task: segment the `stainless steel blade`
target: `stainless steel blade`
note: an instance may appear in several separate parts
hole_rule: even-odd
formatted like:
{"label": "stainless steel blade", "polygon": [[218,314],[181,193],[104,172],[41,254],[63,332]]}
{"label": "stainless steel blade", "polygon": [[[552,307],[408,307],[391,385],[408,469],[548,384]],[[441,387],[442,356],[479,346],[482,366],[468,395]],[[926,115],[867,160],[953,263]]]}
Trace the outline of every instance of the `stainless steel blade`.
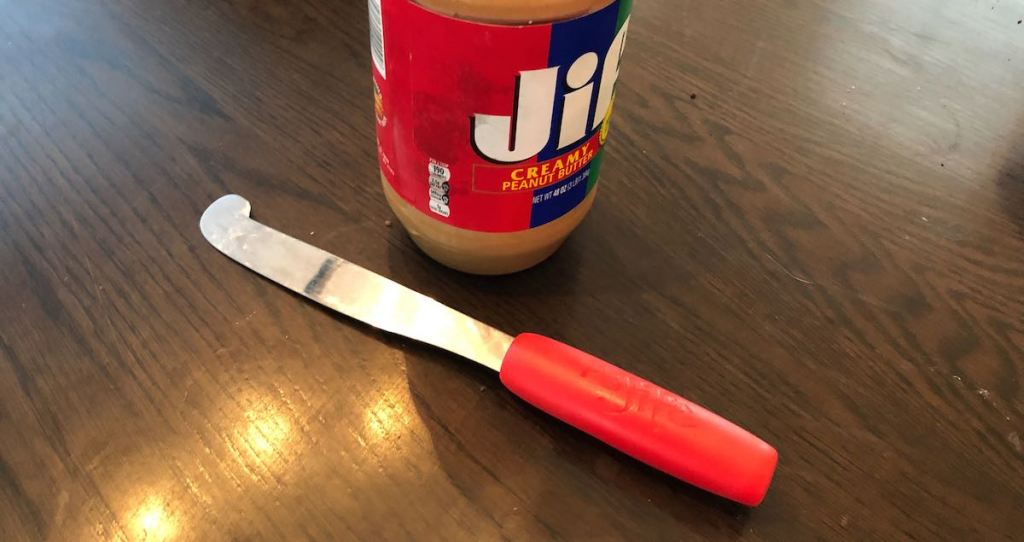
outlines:
{"label": "stainless steel blade", "polygon": [[440,347],[500,372],[502,360],[513,339],[508,335],[399,284],[327,252],[250,219],[251,204],[239,195],[226,195],[213,202],[201,217],[200,228],[205,238],[224,254],[259,274],[314,301],[375,327]]}

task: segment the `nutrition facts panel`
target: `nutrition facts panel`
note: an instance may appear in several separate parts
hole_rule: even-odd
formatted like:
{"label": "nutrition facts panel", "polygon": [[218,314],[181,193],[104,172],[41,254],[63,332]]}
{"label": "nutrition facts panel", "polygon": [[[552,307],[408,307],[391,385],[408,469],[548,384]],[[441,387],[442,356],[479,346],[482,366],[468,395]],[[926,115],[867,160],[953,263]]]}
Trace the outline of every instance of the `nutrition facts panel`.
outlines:
{"label": "nutrition facts panel", "polygon": [[449,193],[451,176],[450,170],[447,164],[431,159],[428,166],[429,208],[434,213],[446,218],[450,216],[450,209],[449,205],[450,201]]}

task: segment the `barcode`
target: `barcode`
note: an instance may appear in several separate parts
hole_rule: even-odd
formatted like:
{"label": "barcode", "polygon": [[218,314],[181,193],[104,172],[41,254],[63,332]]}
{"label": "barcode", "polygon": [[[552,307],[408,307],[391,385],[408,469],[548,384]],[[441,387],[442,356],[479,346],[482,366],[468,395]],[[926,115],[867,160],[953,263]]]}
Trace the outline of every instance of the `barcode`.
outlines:
{"label": "barcode", "polygon": [[381,0],[368,0],[369,12],[369,21],[371,44],[371,53],[374,65],[382,77],[386,78],[385,46],[381,5]]}

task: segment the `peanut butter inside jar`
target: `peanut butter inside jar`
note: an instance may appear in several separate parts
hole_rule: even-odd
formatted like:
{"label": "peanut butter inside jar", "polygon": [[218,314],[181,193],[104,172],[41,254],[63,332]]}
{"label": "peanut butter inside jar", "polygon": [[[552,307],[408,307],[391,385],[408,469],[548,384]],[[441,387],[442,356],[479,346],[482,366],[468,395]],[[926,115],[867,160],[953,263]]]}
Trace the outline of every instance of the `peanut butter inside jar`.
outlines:
{"label": "peanut butter inside jar", "polygon": [[[578,206],[559,218],[541,226],[521,231],[502,233],[480,232],[451,226],[423,213],[402,198],[382,174],[383,189],[388,203],[417,246],[435,260],[451,268],[472,274],[493,275],[513,273],[535,266],[553,254],[580,223],[592,207],[597,191],[595,187]],[[522,25],[566,20],[593,12],[609,5],[613,0],[418,0],[419,4],[438,13],[462,19],[489,23]]]}

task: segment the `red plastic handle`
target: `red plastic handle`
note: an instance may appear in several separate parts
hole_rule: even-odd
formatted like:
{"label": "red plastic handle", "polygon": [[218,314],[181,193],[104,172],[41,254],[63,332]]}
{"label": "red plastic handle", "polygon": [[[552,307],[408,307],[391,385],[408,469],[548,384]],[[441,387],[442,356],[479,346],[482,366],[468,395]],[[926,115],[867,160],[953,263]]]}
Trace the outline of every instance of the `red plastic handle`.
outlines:
{"label": "red plastic handle", "polygon": [[677,395],[584,352],[562,343],[539,335],[523,334],[515,339],[504,358],[500,374],[501,380],[508,389],[534,406],[651,466],[703,489],[749,506],[756,506],[761,503],[770,484],[778,459],[777,450],[752,434],[707,410]]}

